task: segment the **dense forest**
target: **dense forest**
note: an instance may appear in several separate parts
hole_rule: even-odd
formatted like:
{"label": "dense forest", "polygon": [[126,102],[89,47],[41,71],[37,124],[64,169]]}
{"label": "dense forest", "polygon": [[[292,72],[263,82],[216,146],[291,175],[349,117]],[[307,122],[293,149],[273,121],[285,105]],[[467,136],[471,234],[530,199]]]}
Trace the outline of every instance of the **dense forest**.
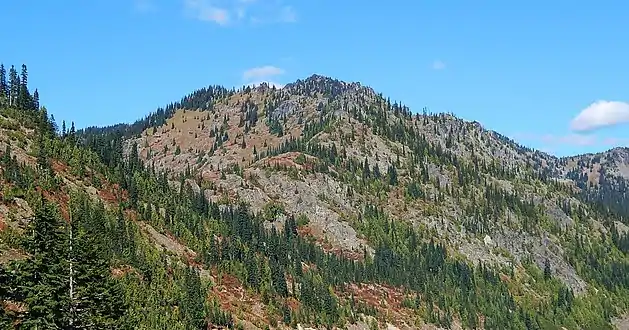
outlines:
{"label": "dense forest", "polygon": [[[25,65],[20,76],[12,66],[7,79],[2,65],[0,83],[0,124],[19,132],[17,125],[33,130],[32,136],[20,137],[32,141],[31,151],[36,160],[35,166],[19,162],[10,146],[0,152],[0,166],[3,202],[23,197],[35,211],[23,231],[2,230],[2,247],[23,251],[24,257],[0,265],[0,322],[3,328],[204,329],[209,326],[242,327],[237,317],[222,307],[220,299],[210,293],[215,281],[203,274],[233,274],[248,291],[261,297],[269,312],[268,326],[305,324],[343,327],[361,314],[382,318],[377,310],[345,292],[351,283],[375,283],[404,289],[404,306],[415,311],[417,319],[449,328],[456,320],[466,328],[509,329],[608,329],[611,318],[629,307],[629,239],[610,224],[611,233],[600,240],[589,239],[587,232],[564,232],[571,264],[601,292],[579,296],[553,276],[549,265],[542,270],[529,260],[522,264],[533,279],[535,293],[548,299],[534,300],[515,283],[515,266],[501,268],[481,263],[474,265],[450,253],[445,242],[435,240],[431,231],[392,219],[381,207],[366,204],[352,224],[374,248],[374,254],[365,253],[359,258],[328,252],[311,240],[298,234],[298,227],[309,219],[289,213],[282,231],[265,229],[263,223],[274,219],[282,210],[253,214],[245,203],[214,203],[204,196],[208,185],[192,171],[179,175],[163,171],[142,160],[135,144],[127,154],[124,150],[125,139],[152,127],[161,127],[177,108],[187,108],[213,112],[213,104],[237,92],[218,86],[201,89],[133,124],[76,131],[73,123],[68,130],[64,121],[59,128],[53,116],[39,104],[38,91],[29,92]],[[379,97],[380,105],[348,110],[360,121],[369,123],[375,133],[408,146],[416,172],[400,175],[401,165],[392,160],[385,173],[366,160],[354,160],[335,147],[312,143],[312,137],[335,123],[334,107],[345,107],[340,98],[349,87],[317,77],[286,86],[287,93],[322,94],[332,100],[321,107],[319,120],[305,123],[301,137],[289,139],[279,147],[255,152],[258,159],[293,151],[315,157],[307,171],[329,173],[332,167],[338,179],[354,188],[350,193],[370,194],[403,186],[406,199],[439,203],[444,193],[460,200],[465,212],[463,227],[478,235],[490,233],[507,213],[526,220],[522,224],[504,223],[533,234],[542,228],[561,234],[562,230],[547,223],[542,209],[517,191],[507,191],[487,181],[486,177],[541,182],[551,190],[564,194],[573,194],[570,189],[553,180],[543,170],[510,168],[478,158],[463,159],[439,145],[433,145],[402,119],[391,124],[390,116],[412,120],[441,120],[439,115],[413,115],[406,106]],[[597,212],[607,219],[627,222],[626,212],[612,190],[602,188],[574,196],[585,202],[598,201],[608,207],[559,206],[574,219],[585,219],[586,211]],[[176,259],[159,249],[141,232],[141,222],[171,234],[196,253],[192,260]],[[112,188],[114,200],[96,200],[83,191],[69,191],[60,176],[59,167],[99,189]],[[435,181],[424,162],[427,156],[438,165],[455,168],[457,181],[435,192],[424,187]],[[242,105],[242,125],[254,126],[259,114],[253,105]],[[269,117],[273,134],[283,134],[281,117]],[[200,192],[185,183],[187,179],[199,181]],[[458,143],[464,134],[452,134],[447,143]],[[223,170],[238,173],[238,167]],[[266,106],[275,108],[274,100]]]}

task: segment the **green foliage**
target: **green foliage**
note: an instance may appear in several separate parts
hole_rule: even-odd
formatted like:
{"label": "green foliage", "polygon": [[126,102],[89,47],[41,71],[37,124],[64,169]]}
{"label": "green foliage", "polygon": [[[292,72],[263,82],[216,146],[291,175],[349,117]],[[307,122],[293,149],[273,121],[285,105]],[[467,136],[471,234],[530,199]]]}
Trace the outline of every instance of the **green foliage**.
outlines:
{"label": "green foliage", "polygon": [[71,328],[90,327],[114,329],[122,328],[122,317],[126,310],[122,288],[110,275],[109,266],[106,255],[105,243],[99,234],[103,232],[101,218],[97,210],[75,209],[76,218],[69,224],[62,221],[52,206],[41,198],[38,208],[28,231],[32,233],[24,243],[23,248],[29,253],[29,257],[23,260],[14,261],[5,266],[11,275],[6,280],[13,289],[3,293],[0,299],[24,305],[23,312],[7,316],[13,323],[29,328]]}
{"label": "green foliage", "polygon": [[405,193],[409,198],[413,200],[417,199],[422,198],[424,197],[424,193],[418,183],[414,181],[412,181],[407,185]]}
{"label": "green foliage", "polygon": [[[144,186],[136,181],[124,185],[130,196],[128,205],[121,204],[117,210],[107,211],[103,205],[95,202],[84,193],[73,193],[66,208],[71,218],[67,221],[61,218],[58,211],[37,192],[39,188],[48,195],[66,194],[60,188],[61,179],[51,170],[53,159],[69,165],[69,173],[82,179],[101,184],[101,177],[114,181],[124,177],[119,171],[130,171],[134,178],[141,179],[136,172],[143,167],[137,159],[137,148],[133,148],[131,157],[135,161],[127,162],[122,159],[122,139],[107,140],[97,139],[85,141],[88,145],[100,147],[91,149],[76,144],[74,125],[66,133],[65,125],[61,136],[57,136],[54,121],[48,118],[43,107],[41,111],[10,107],[1,112],[11,117],[6,122],[17,122],[24,127],[36,126],[34,154],[37,158],[38,166],[34,168],[17,161],[10,148],[0,152],[0,179],[3,183],[3,200],[9,204],[17,197],[24,198],[36,213],[25,232],[26,237],[17,237],[17,232],[4,229],[2,241],[26,253],[27,257],[0,265],[0,324],[2,328],[89,328],[112,329],[124,328],[155,329],[202,329],[213,318],[223,325],[230,325],[231,315],[206,304],[206,286],[201,283],[197,273],[186,267],[168,265],[165,254],[158,251],[144,236],[137,225],[124,214],[124,208],[131,206],[140,212],[138,200]],[[6,310],[5,301],[16,307]],[[175,308],[181,298],[181,313]]]}
{"label": "green foliage", "polygon": [[297,226],[299,226],[299,227],[308,225],[308,224],[310,221],[308,217],[304,214],[301,214],[297,217],[296,222]]}
{"label": "green foliage", "polygon": [[306,160],[305,155],[302,153],[300,153],[295,159],[295,163],[302,165],[305,164]]}
{"label": "green foliage", "polygon": [[264,216],[266,220],[271,221],[271,222],[276,220],[277,216],[284,214],[285,212],[284,208],[280,203],[276,202],[269,202],[264,206],[263,211]]}
{"label": "green foliage", "polygon": [[[261,214],[252,214],[245,204],[233,204],[226,198],[222,207],[205,199],[206,184],[197,193],[183,179],[194,178],[194,171],[187,167],[176,190],[169,183],[173,173],[159,172],[141,160],[136,144],[124,158],[124,140],[151,127],[163,126],[177,108],[185,107],[214,112],[214,103],[234,93],[218,86],[200,90],[134,124],[75,132],[74,127],[58,136],[56,126],[35,95],[28,92],[25,66],[20,78],[12,67],[8,84],[0,82],[1,126],[18,133],[19,126],[33,128],[38,133],[31,137],[38,166],[34,169],[17,161],[9,148],[0,154],[4,199],[7,203],[18,197],[27,199],[36,211],[24,238],[12,242],[29,254],[27,258],[0,265],[0,300],[14,302],[25,308],[14,311],[0,307],[0,326],[10,328],[12,323],[27,328],[71,328],[204,329],[211,326],[234,327],[234,318],[207,289],[211,284],[200,276],[199,268],[234,274],[250,292],[258,293],[267,305],[270,323],[311,324],[342,327],[360,313],[377,316],[377,309],[342,293],[349,283],[374,283],[405,288],[404,304],[423,320],[449,328],[457,318],[467,328],[478,328],[481,314],[486,329],[550,329],[567,328],[608,329],[611,317],[629,306],[629,268],[627,238],[615,228],[598,239],[578,230],[562,234],[568,260],[593,287],[585,296],[578,296],[552,276],[552,265],[548,261],[543,270],[525,261],[525,276],[516,275],[514,269],[498,269],[481,263],[475,266],[456,258],[430,232],[390,218],[380,205],[401,187],[408,201],[424,201],[426,213],[435,214],[448,196],[462,206],[460,224],[473,234],[491,233],[502,225],[535,234],[549,225],[543,209],[519,189],[522,183],[569,197],[572,191],[549,179],[549,174],[534,168],[508,168],[472,154],[469,159],[460,158],[448,149],[461,141],[462,132],[448,134],[445,145],[430,143],[416,125],[430,122],[441,123],[446,116],[426,115],[413,119],[407,107],[379,97],[370,105],[359,99],[350,104],[341,97],[346,86],[335,81],[299,83],[289,88],[328,98],[317,107],[319,117],[305,123],[301,138],[286,137],[280,146],[255,153],[256,159],[291,151],[301,152],[295,161],[305,165],[306,154],[314,157],[301,171],[326,173],[346,185],[346,195],[362,194],[375,200],[366,204],[352,225],[375,247],[373,255],[366,251],[360,261],[327,252],[296,231],[310,221],[303,213],[295,219],[277,202],[266,204]],[[336,134],[336,109],[344,109],[367,130],[389,141],[404,145],[400,152],[408,161],[391,161],[384,174],[371,158],[355,159],[347,156],[344,143],[321,144],[315,136],[321,132]],[[66,193],[52,167],[57,161],[69,166],[70,174],[101,187],[117,183],[129,196],[116,191],[117,207],[106,208],[82,193],[73,193],[68,206],[69,222],[37,193],[38,189],[55,196]],[[160,251],[140,228],[147,226],[171,235],[198,253],[194,265],[168,251]],[[608,219],[626,220],[622,198],[603,188],[596,194],[591,191],[576,196],[582,201],[598,201],[616,206],[587,209]],[[259,108],[248,99],[241,103],[240,125],[248,130],[257,124]],[[223,125],[209,130],[215,139],[214,151],[228,140],[226,116]],[[282,136],[287,118],[267,118],[271,133]],[[282,214],[287,216],[282,230],[266,230],[263,223]],[[558,205],[575,219],[585,219],[586,208]],[[452,182],[442,182],[434,167],[452,172]],[[282,100],[278,97],[268,97],[264,109],[275,109]],[[490,178],[509,180],[516,188],[508,191]],[[241,167],[221,168],[221,178],[227,173],[244,174]],[[301,306],[295,311],[288,309],[288,299],[297,299]],[[344,139],[357,140],[358,124]],[[510,223],[512,214],[523,223]],[[26,145],[25,135],[14,135]]]}
{"label": "green foliage", "polygon": [[279,120],[275,119],[269,119],[267,125],[268,123],[269,131],[270,133],[279,136],[277,137],[282,137],[284,134],[284,129],[282,124]]}

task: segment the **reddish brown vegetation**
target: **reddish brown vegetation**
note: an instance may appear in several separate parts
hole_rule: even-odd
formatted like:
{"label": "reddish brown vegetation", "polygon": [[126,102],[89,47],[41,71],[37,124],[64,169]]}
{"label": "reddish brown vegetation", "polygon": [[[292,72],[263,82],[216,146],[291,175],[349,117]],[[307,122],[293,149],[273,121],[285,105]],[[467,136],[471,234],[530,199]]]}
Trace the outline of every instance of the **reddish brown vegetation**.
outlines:
{"label": "reddish brown vegetation", "polygon": [[3,251],[0,254],[0,264],[1,264],[12,261],[18,260],[22,260],[28,257],[28,255],[22,251],[15,249],[8,249]]}
{"label": "reddish brown vegetation", "polygon": [[358,284],[352,283],[346,287],[347,291],[343,292],[336,292],[341,296],[349,300],[352,294],[355,300],[366,304],[377,309],[381,313],[388,316],[387,319],[400,321],[412,319],[415,312],[408,308],[401,306],[406,296],[402,288],[378,284]]}
{"label": "reddish brown vegetation", "polygon": [[112,276],[116,278],[119,278],[131,273],[138,275],[141,279],[141,276],[134,268],[129,265],[124,265],[124,266],[116,268],[112,268],[111,271]]}
{"label": "reddish brown vegetation", "polygon": [[55,173],[63,174],[67,176],[70,176],[69,170],[69,166],[57,160],[52,160],[50,164],[52,166],[51,167]]}
{"label": "reddish brown vegetation", "polygon": [[301,305],[299,301],[296,299],[292,297],[289,297],[286,301],[287,305],[291,310],[295,311],[299,309]]}
{"label": "reddish brown vegetation", "polygon": [[18,303],[11,301],[3,301],[1,304],[5,311],[11,313],[20,314],[24,313],[28,311],[28,306],[24,303]]}
{"label": "reddish brown vegetation", "polygon": [[117,184],[105,184],[102,189],[98,191],[99,197],[105,202],[110,204],[114,204],[120,201],[128,201],[128,193],[124,190]]}
{"label": "reddish brown vegetation", "polygon": [[69,197],[66,193],[60,192],[53,192],[41,189],[41,187],[36,187],[37,192],[41,193],[47,201],[51,202],[57,205],[62,216],[66,221],[70,221],[70,216],[68,207],[69,203]]}
{"label": "reddish brown vegetation", "polygon": [[237,315],[242,311],[245,320],[252,322],[261,322],[265,325],[269,322],[261,300],[258,295],[252,294],[244,289],[242,284],[235,276],[224,273],[220,274],[220,280],[218,279],[219,275],[216,270],[212,270],[212,276],[213,282],[217,284],[212,289],[212,295],[216,297],[222,309],[227,310]]}
{"label": "reddish brown vegetation", "polygon": [[[97,174],[103,183],[102,189],[97,189],[97,193],[100,199],[106,204],[111,205],[115,205],[120,201],[128,201],[128,192],[123,189],[117,184],[110,184],[101,174]],[[66,221],[70,220],[69,210],[68,207],[70,198],[66,188],[59,192],[53,192],[44,190],[40,187],[36,187],[36,191],[42,193],[46,200],[55,204],[58,205],[62,216]],[[57,160],[51,160],[51,166],[54,172],[64,177],[71,179],[76,180],[70,173],[70,169],[68,165]],[[127,212],[127,216],[131,216],[133,214]]]}
{"label": "reddish brown vegetation", "polygon": [[270,157],[263,160],[263,164],[270,166],[279,166],[292,167],[301,168],[301,166],[295,162],[295,158],[301,153],[298,152],[291,152],[283,154],[276,156]]}
{"label": "reddish brown vegetation", "polygon": [[401,309],[405,295],[401,288],[399,288],[387,285],[377,284],[365,284],[361,283],[357,284],[353,283],[348,286],[348,290],[345,294],[353,293],[357,300],[364,302],[373,307],[380,307],[384,302],[388,306],[394,309]]}
{"label": "reddish brown vegetation", "polygon": [[326,244],[322,244],[322,248],[325,252],[330,253],[332,253],[338,256],[341,256],[345,258],[357,261],[362,261],[364,258],[364,254],[361,252],[343,250],[343,249],[337,247],[333,247],[330,243],[324,243]]}
{"label": "reddish brown vegetation", "polygon": [[297,152],[289,152],[277,156],[269,157],[261,161],[264,166],[273,167],[291,168],[292,167],[298,169],[311,170],[313,169],[313,165],[312,161],[313,157],[304,155],[306,158],[305,164],[299,164],[295,161],[297,157],[304,154]]}

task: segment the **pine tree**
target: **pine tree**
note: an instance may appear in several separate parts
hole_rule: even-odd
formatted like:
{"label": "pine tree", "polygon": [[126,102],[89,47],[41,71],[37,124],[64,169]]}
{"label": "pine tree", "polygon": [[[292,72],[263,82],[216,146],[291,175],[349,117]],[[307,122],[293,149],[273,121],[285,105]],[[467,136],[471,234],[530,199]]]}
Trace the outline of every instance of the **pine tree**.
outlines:
{"label": "pine tree", "polygon": [[108,247],[102,236],[106,229],[102,220],[104,216],[103,212],[93,208],[88,202],[87,197],[81,195],[75,202],[76,207],[72,209],[72,221],[70,227],[69,253],[71,288],[69,292],[71,311],[69,324],[74,328],[85,328],[116,329],[121,327],[120,321],[125,312],[126,308],[120,285],[116,280],[111,277],[109,267],[109,257],[106,252]]}
{"label": "pine tree", "polygon": [[205,303],[205,293],[203,289],[199,275],[197,270],[191,267],[187,267],[184,279],[185,287],[185,296],[183,297],[181,306],[184,317],[192,329],[207,329],[207,324],[204,305]]}
{"label": "pine tree", "polygon": [[118,211],[116,219],[117,219],[116,224],[114,231],[114,236],[113,238],[115,243],[114,245],[116,253],[121,256],[125,255],[127,251],[129,234],[128,233],[127,224],[124,218],[123,209],[122,205],[119,205]]}
{"label": "pine tree", "polygon": [[31,223],[29,231],[31,235],[28,246],[31,257],[19,264],[19,288],[25,297],[24,301],[28,307],[28,315],[22,324],[26,328],[51,328],[64,327],[68,322],[69,290],[69,279],[67,275],[68,264],[66,250],[67,238],[65,226],[51,207],[41,196],[41,206],[35,211],[35,217]]}
{"label": "pine tree", "polygon": [[250,288],[257,290],[260,283],[260,276],[261,276],[257,261],[250,249],[247,255],[245,262],[245,264],[247,271],[247,282]]}
{"label": "pine tree", "polygon": [[548,280],[549,279],[551,278],[552,272],[550,267],[550,263],[548,258],[545,259],[544,268],[544,279]]}
{"label": "pine tree", "polygon": [[41,129],[38,133],[37,148],[37,164],[41,170],[48,170],[50,167],[48,156],[49,156],[46,143],[47,139],[44,137],[44,133]]}
{"label": "pine tree", "polygon": [[32,104],[33,110],[39,110],[40,106],[39,101],[39,94],[37,89],[36,88],[33,94],[33,106]]}
{"label": "pine tree", "polygon": [[363,166],[363,170],[362,174],[363,180],[370,177],[370,168],[367,157],[365,158]]}
{"label": "pine tree", "polygon": [[28,90],[28,78],[27,67],[23,63],[22,68],[20,79],[20,83],[18,89],[18,107],[23,110],[32,109],[31,102],[31,98],[30,94]]}
{"label": "pine tree", "polygon": [[[17,296],[13,293],[16,291],[16,284],[15,277],[12,271],[8,269],[7,265],[0,264],[0,302],[12,301],[16,301]],[[5,329],[9,329],[13,328],[13,324],[15,316],[16,316],[14,312],[12,316],[9,312],[5,311],[5,306],[0,305],[0,328]]]}
{"label": "pine tree", "polygon": [[388,169],[389,184],[392,185],[397,185],[398,182],[397,173],[395,166],[391,165],[390,165]]}
{"label": "pine tree", "polygon": [[1,105],[8,100],[9,94],[9,88],[6,78],[7,80],[6,74],[6,70],[3,64],[0,64],[0,105]]}
{"label": "pine tree", "polygon": [[[47,122],[48,123],[48,127],[49,135],[52,137],[56,137],[58,133],[58,126],[57,126],[55,118],[53,114],[51,114]],[[43,111],[45,108],[46,107],[42,107],[39,111]]]}
{"label": "pine tree", "polygon": [[68,133],[68,139],[70,144],[76,144],[76,131],[74,121],[71,122],[71,127]]}
{"label": "pine tree", "polygon": [[25,64],[22,64],[21,71],[21,75],[20,79],[22,86],[27,86],[28,78],[27,68]]}
{"label": "pine tree", "polygon": [[269,263],[271,272],[272,283],[274,289],[279,295],[284,297],[288,295],[288,290],[285,277],[283,268],[278,261],[272,259]]}
{"label": "pine tree", "polygon": [[12,65],[9,71],[8,97],[8,100],[9,106],[15,106],[17,102],[17,97],[19,92],[20,84],[18,75],[16,70],[14,66]]}

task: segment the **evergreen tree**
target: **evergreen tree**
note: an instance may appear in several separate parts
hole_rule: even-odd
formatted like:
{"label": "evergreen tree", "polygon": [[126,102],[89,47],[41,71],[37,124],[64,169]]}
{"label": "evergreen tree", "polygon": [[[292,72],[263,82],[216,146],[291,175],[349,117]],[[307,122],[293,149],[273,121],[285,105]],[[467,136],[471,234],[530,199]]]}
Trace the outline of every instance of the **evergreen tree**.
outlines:
{"label": "evergreen tree", "polygon": [[397,185],[398,181],[397,171],[396,170],[395,166],[391,165],[390,165],[388,169],[389,184],[392,185]]}
{"label": "evergreen tree", "polygon": [[207,324],[205,312],[205,305],[206,296],[202,286],[200,278],[197,270],[191,267],[187,267],[185,274],[185,295],[182,300],[182,312],[190,327],[196,329],[207,329]]}
{"label": "evergreen tree", "polygon": [[259,267],[255,257],[250,250],[245,260],[245,264],[247,271],[247,283],[249,287],[255,289],[253,290],[258,290],[260,282],[260,278],[261,276]]}
{"label": "evergreen tree", "polygon": [[288,295],[288,290],[285,276],[283,268],[279,262],[273,259],[269,262],[270,267],[273,286],[274,289],[279,295],[284,297]]}
{"label": "evergreen tree", "polygon": [[37,164],[41,170],[48,170],[50,167],[49,158],[47,147],[47,140],[44,135],[44,131],[40,130],[38,133],[37,146]]}
{"label": "evergreen tree", "polygon": [[27,67],[23,64],[21,69],[20,84],[18,88],[18,107],[24,110],[31,109],[31,97],[29,92],[27,83],[28,79]]}
{"label": "evergreen tree", "polygon": [[9,71],[9,79],[8,92],[9,106],[16,106],[18,94],[20,89],[20,84],[18,75],[16,70],[14,66],[12,65]]}
{"label": "evergreen tree", "polygon": [[5,269],[5,265],[0,264],[0,328],[5,329],[9,329],[13,328],[13,322],[15,321],[8,311],[5,310],[5,305],[4,307],[1,302],[14,301],[16,297],[14,293],[16,283],[12,271]]}
{"label": "evergreen tree", "polygon": [[22,64],[21,71],[21,79],[20,79],[22,86],[23,87],[27,86],[28,79],[28,75],[27,68],[25,64]]}
{"label": "evergreen tree", "polygon": [[68,266],[66,249],[67,243],[67,234],[66,225],[62,223],[50,204],[45,201],[41,196],[41,206],[37,209],[29,230],[31,234],[27,247],[32,256],[18,264],[18,286],[21,294],[25,297],[24,301],[28,307],[28,313],[22,324],[27,328],[36,328],[43,329],[64,327],[68,324],[69,288]]}
{"label": "evergreen tree", "polygon": [[368,161],[369,160],[365,157],[364,163],[363,166],[363,170],[362,174],[363,180],[369,178],[370,176],[370,167]]}
{"label": "evergreen tree", "polygon": [[550,259],[546,258],[544,264],[544,278],[547,280],[551,278],[552,273],[549,260]]}
{"label": "evergreen tree", "polygon": [[76,144],[76,131],[74,121],[71,122],[71,127],[68,133],[68,135],[69,143],[73,145],[74,144]]}
{"label": "evergreen tree", "polygon": [[6,71],[6,70],[3,64],[0,64],[0,105],[2,105],[8,99],[9,95],[9,86],[7,82]]}
{"label": "evergreen tree", "polygon": [[69,244],[71,289],[69,295],[71,309],[70,324],[73,328],[88,328],[111,329],[121,328],[121,320],[126,310],[120,285],[110,274],[107,250],[108,246],[101,235],[106,229],[102,220],[104,216],[103,209],[95,209],[90,206],[85,196],[79,196],[75,202],[70,230],[70,237]]}
{"label": "evergreen tree", "polygon": [[116,254],[122,256],[126,255],[128,251],[128,241],[129,237],[127,225],[126,221],[124,217],[122,205],[119,205],[116,220],[116,225],[114,231],[113,230],[114,235],[113,240]]}
{"label": "evergreen tree", "polygon": [[39,94],[37,89],[36,88],[33,94],[33,109],[35,110],[39,110],[40,106],[39,99]]}

